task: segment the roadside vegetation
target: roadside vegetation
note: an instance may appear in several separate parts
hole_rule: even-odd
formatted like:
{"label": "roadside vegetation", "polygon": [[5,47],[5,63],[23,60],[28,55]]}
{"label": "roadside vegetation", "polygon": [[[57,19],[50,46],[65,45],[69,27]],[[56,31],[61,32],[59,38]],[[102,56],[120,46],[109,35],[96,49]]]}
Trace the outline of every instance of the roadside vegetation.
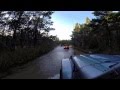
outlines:
{"label": "roadside vegetation", "polygon": [[75,47],[86,52],[87,50],[87,52],[92,51],[94,53],[99,53],[116,54],[120,54],[120,12],[118,11],[119,12],[107,11],[94,11],[93,13],[95,17],[95,18],[91,20],[88,18],[86,18],[86,23],[82,24],[76,23],[75,27],[72,33],[72,43],[74,46]]}
{"label": "roadside vegetation", "polygon": [[65,45],[71,45],[71,40],[59,40],[59,44],[63,45],[67,44]]}
{"label": "roadside vegetation", "polygon": [[0,73],[8,70],[9,68],[14,67],[19,65],[23,65],[23,64],[35,59],[36,58],[48,52],[54,48],[58,43],[59,39],[55,36],[49,35],[49,32],[50,30],[54,30],[55,29],[51,27],[53,23],[51,20],[51,15],[55,12],[49,11],[0,11]]}

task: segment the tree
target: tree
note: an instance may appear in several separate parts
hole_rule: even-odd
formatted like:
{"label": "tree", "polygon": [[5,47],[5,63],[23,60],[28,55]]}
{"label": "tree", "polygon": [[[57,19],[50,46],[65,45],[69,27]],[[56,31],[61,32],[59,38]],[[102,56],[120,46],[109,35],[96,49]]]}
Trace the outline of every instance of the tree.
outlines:
{"label": "tree", "polygon": [[20,46],[21,46],[21,48],[28,46],[29,46],[29,47],[34,45],[35,48],[36,46],[36,45],[40,44],[43,38],[43,34],[40,32],[42,32],[46,33],[46,38],[47,36],[49,39],[49,35],[48,37],[47,34],[48,34],[50,30],[54,30],[55,29],[50,26],[54,23],[51,20],[51,16],[53,12],[51,11],[1,11],[0,14],[0,23],[1,29],[0,33],[1,33],[3,37],[6,32],[9,36],[11,34],[12,37],[11,46],[14,51],[16,46],[16,48]]}
{"label": "tree", "polygon": [[86,23],[82,25],[79,26],[81,26],[78,31],[79,32],[75,32],[75,28],[72,35],[72,41],[75,42],[75,46],[77,46],[81,48],[88,49],[93,48],[95,51],[95,49],[99,51],[105,51],[110,50],[108,51],[113,52],[113,50],[117,50],[117,48],[118,46],[120,51],[120,41],[119,37],[120,39],[120,34],[119,30],[120,26],[120,12],[114,13],[116,12],[108,11],[94,11],[93,15],[97,17],[91,20],[90,21],[87,17],[86,22]]}

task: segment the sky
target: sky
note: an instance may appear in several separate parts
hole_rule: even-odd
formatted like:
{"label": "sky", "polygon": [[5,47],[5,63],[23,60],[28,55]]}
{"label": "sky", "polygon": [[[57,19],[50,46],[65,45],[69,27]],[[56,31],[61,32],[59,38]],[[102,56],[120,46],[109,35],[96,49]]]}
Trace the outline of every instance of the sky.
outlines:
{"label": "sky", "polygon": [[52,31],[50,31],[50,35],[52,35],[56,36],[61,40],[70,40],[71,39],[70,35],[72,35],[72,32],[76,23],[81,23],[79,24],[85,23],[86,17],[88,17],[90,19],[94,18],[94,15],[91,13],[94,11],[55,11],[52,16],[52,21],[54,22],[52,27],[56,29]]}

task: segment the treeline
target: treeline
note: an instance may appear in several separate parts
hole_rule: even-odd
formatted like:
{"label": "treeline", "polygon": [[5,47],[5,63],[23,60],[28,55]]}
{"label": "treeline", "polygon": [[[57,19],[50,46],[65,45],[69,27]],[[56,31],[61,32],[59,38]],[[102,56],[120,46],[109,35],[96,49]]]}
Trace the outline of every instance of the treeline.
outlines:
{"label": "treeline", "polygon": [[13,66],[21,65],[24,63],[34,59],[38,56],[39,56],[49,51],[54,47],[56,46],[59,39],[55,36],[49,35],[49,31],[55,29],[50,26],[54,23],[51,20],[51,15],[55,12],[49,11],[0,11],[0,71],[4,71]]}
{"label": "treeline", "polygon": [[71,40],[59,40],[59,44],[64,45],[71,45]]}
{"label": "treeline", "polygon": [[118,11],[119,12],[107,11],[94,11],[93,13],[96,18],[95,18],[91,20],[87,18],[85,24],[81,24],[81,25],[77,23],[72,34],[72,43],[74,46],[79,48],[85,50],[91,51],[97,53],[104,53],[115,54],[119,54],[120,50],[120,12]]}

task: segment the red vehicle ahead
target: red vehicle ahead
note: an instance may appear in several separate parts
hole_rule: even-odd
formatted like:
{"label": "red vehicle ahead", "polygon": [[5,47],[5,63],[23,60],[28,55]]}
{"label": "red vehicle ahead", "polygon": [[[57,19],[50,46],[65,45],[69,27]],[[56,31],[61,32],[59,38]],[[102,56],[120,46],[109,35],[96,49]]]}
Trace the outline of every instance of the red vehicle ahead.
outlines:
{"label": "red vehicle ahead", "polygon": [[64,49],[69,49],[69,45],[64,45]]}

